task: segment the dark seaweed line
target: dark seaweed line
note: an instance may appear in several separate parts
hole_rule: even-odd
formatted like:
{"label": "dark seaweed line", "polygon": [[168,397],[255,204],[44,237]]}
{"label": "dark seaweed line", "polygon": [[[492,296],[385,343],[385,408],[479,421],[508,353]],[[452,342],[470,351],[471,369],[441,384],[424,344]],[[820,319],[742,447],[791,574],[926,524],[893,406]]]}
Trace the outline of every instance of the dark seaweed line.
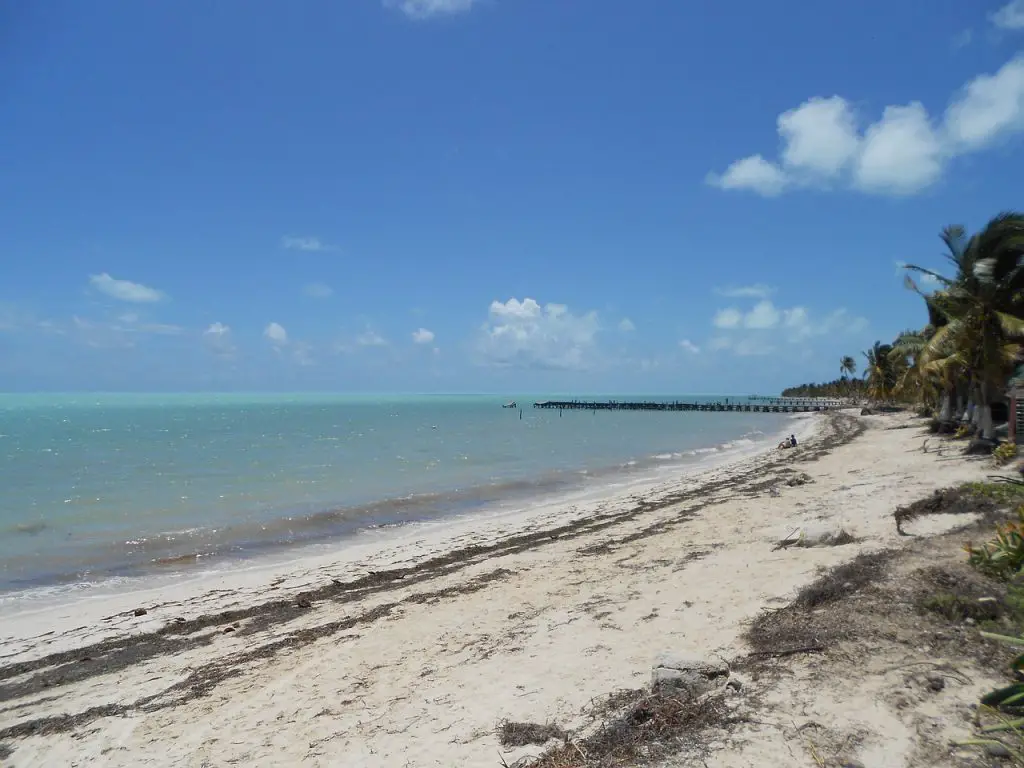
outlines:
{"label": "dark seaweed line", "polygon": [[[640,501],[626,511],[600,514],[542,531],[516,535],[485,545],[473,545],[432,558],[413,566],[374,573],[348,582],[333,582],[315,590],[245,608],[169,624],[151,633],[102,641],[86,647],[0,668],[0,681],[39,671],[23,682],[0,687],[0,701],[29,696],[52,688],[119,671],[159,655],[177,653],[211,644],[220,633],[211,632],[198,637],[194,634],[208,628],[250,620],[236,633],[240,636],[254,634],[307,612],[314,601],[351,602],[370,595],[446,576],[487,559],[512,555],[562,539],[574,539],[630,521],[643,514],[701,497],[705,503],[682,511],[678,519],[658,522],[624,538],[623,543],[658,534],[687,520],[707,503],[706,498],[713,493],[750,484],[755,476],[734,476],[694,489],[668,495],[656,501]],[[254,659],[273,657],[280,649],[305,645],[314,640],[388,615],[395,607],[405,602],[418,603],[484,588],[498,572],[506,576],[511,572],[500,569],[459,587],[412,595],[402,600],[380,606],[365,613],[293,633],[244,654],[208,664],[161,692],[128,705],[101,705],[77,714],[30,719],[0,731],[0,739],[43,733],[55,733],[72,729],[99,717],[117,715],[134,709],[151,710],[156,699],[187,688],[188,693],[155,708],[169,706],[208,694],[218,683],[240,673],[240,666]],[[758,475],[795,461],[812,461],[860,435],[865,427],[849,416],[832,414],[822,437],[793,452],[761,465]]]}

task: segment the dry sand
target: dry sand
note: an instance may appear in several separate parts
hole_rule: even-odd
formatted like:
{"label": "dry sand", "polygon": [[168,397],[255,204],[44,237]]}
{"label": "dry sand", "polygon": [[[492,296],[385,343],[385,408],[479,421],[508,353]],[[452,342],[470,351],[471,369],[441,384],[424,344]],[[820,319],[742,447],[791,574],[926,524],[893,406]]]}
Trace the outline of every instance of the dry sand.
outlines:
{"label": "dry sand", "polygon": [[[321,557],[269,578],[265,571],[188,596],[186,584],[23,612],[0,620],[0,764],[16,766],[497,766],[540,751],[539,746],[503,751],[495,729],[501,720],[555,722],[571,730],[582,725],[589,701],[617,689],[646,684],[655,658],[665,650],[697,658],[735,659],[746,654],[742,630],[763,608],[783,605],[823,567],[846,561],[861,552],[909,545],[895,530],[891,511],[938,488],[984,477],[991,465],[944,452],[923,452],[921,422],[904,415],[860,417],[838,415],[814,420],[819,432],[793,451],[777,451],[633,495],[472,529],[451,527],[375,553],[369,545],[333,559]],[[786,729],[810,718],[825,732],[856,732],[859,758],[869,767],[915,765],[915,733],[881,700],[882,690],[851,685],[836,692],[802,679],[798,671],[787,683],[765,683],[760,695],[773,706],[773,722],[743,727],[712,747],[707,766],[746,766],[782,760],[794,765],[822,765],[814,746]],[[800,527],[843,527],[859,540],[844,547],[775,549],[780,538]],[[937,714],[936,734],[965,736],[969,725],[950,706]],[[938,535],[965,521],[942,515],[913,523],[916,536]],[[962,694],[973,697],[991,681],[976,676]],[[803,472],[811,482],[790,486],[786,481]],[[747,682],[743,695],[756,695],[757,682]],[[131,615],[139,604],[147,607],[146,616]]]}

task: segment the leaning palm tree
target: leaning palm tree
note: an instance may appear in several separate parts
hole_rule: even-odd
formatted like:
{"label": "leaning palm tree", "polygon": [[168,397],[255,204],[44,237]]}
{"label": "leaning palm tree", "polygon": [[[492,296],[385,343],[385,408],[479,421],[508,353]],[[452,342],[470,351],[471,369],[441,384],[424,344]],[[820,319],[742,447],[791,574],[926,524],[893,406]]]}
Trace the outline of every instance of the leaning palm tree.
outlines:
{"label": "leaning palm tree", "polygon": [[1024,242],[1024,213],[1003,213],[992,219],[983,230],[969,237],[962,226],[946,227],[940,236],[947,247],[947,258],[955,268],[955,276],[951,278],[915,265],[908,265],[908,270],[927,275],[939,283],[940,289],[928,297],[929,303],[946,321],[931,338],[923,355],[923,364],[950,386],[951,381],[966,380],[969,417],[979,428],[983,437],[990,439],[994,436],[991,414],[991,402],[1004,385],[1013,361],[1020,350],[1019,341],[1024,339]]}
{"label": "leaning palm tree", "polygon": [[934,328],[930,325],[918,331],[910,330],[902,332],[893,342],[889,355],[889,362],[893,369],[896,381],[893,390],[893,395],[906,402],[916,402],[928,408],[933,407],[938,391],[937,381],[939,377],[925,365],[924,353],[930,339],[934,334]]}

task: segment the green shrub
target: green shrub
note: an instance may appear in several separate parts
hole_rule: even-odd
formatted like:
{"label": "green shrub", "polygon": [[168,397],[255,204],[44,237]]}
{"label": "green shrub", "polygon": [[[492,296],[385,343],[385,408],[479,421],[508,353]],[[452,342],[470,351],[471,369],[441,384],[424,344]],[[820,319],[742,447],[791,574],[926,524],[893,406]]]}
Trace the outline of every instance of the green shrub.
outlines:
{"label": "green shrub", "polygon": [[953,435],[954,439],[962,439],[968,437],[972,434],[972,426],[965,424],[957,428],[957,429]]}
{"label": "green shrub", "polygon": [[965,546],[968,556],[968,562],[979,571],[987,575],[1006,580],[1018,573],[1024,565],[1024,504],[1017,509],[1018,520],[996,525],[996,535],[993,540],[976,549],[969,541]]}

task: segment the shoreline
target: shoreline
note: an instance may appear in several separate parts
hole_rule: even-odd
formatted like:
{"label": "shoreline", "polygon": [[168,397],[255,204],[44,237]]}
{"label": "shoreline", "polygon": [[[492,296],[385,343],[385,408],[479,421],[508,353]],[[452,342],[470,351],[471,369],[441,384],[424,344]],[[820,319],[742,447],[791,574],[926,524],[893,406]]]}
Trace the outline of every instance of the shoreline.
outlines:
{"label": "shoreline", "polygon": [[[665,649],[700,658],[735,656],[745,622],[814,577],[818,569],[867,551],[904,544],[893,530],[891,510],[941,486],[984,476],[980,464],[920,452],[921,436],[918,422],[904,414],[861,418],[840,412],[815,420],[820,433],[791,451],[772,451],[664,487],[662,495],[634,495],[555,520],[520,520],[501,537],[469,530],[440,547],[421,540],[416,556],[388,563],[367,562],[361,574],[314,566],[283,581],[189,599],[149,603],[143,618],[126,611],[96,623],[75,611],[22,617],[16,645],[6,642],[0,684],[0,741],[13,748],[12,765],[63,764],[86,758],[108,765],[194,765],[206,759],[257,764],[471,766],[496,763],[495,725],[504,718],[575,724],[588,700],[649,677],[652,660]],[[852,529],[858,543],[842,547],[775,550],[773,545],[794,527],[827,521]],[[962,521],[924,520],[914,532],[927,536]],[[503,753],[510,765],[525,752]]]}
{"label": "shoreline", "polygon": [[[236,590],[254,587],[257,580],[292,582],[313,571],[336,567],[362,570],[408,559],[407,549],[446,547],[446,541],[468,535],[490,537],[508,535],[520,527],[588,515],[599,507],[625,503],[633,496],[651,496],[669,492],[680,483],[699,482],[699,477],[773,452],[779,440],[793,432],[801,443],[817,434],[823,414],[790,415],[782,429],[745,445],[726,447],[735,441],[692,450],[684,461],[653,457],[644,467],[581,471],[585,480],[575,487],[499,498],[479,505],[468,512],[450,512],[402,522],[364,525],[344,534],[327,533],[303,542],[276,542],[252,551],[229,551],[175,558],[178,562],[152,561],[130,575],[105,575],[84,579],[52,579],[0,592],[0,609],[8,626],[23,615],[62,609],[67,603],[117,601],[116,613],[135,609],[121,606],[133,596],[157,602],[168,602],[167,592],[188,591],[194,599],[210,589]],[[5,641],[6,632],[0,631],[0,641]]]}

